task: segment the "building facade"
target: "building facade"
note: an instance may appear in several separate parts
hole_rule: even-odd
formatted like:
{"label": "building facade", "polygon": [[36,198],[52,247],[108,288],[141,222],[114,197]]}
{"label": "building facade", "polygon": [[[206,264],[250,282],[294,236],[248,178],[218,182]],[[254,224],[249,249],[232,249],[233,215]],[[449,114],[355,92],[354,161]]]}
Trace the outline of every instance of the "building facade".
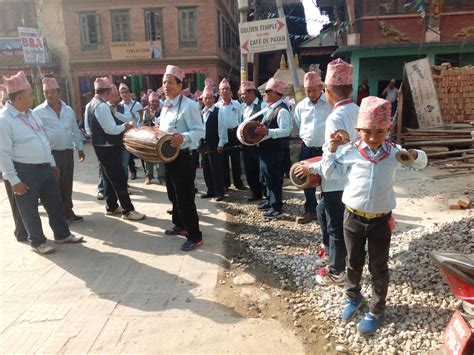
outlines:
{"label": "building facade", "polygon": [[157,90],[161,85],[163,73],[168,64],[178,65],[183,68],[186,74],[184,86],[194,91],[203,88],[204,77],[210,76],[217,82],[225,76],[237,84],[239,76],[239,50],[237,24],[238,20],[237,2],[228,0],[212,0],[194,1],[178,0],[170,1],[136,0],[132,2],[125,0],[104,0],[100,1],[88,0],[62,0],[66,42],[68,47],[69,65],[73,90],[77,109],[82,112],[92,93],[93,81],[97,76],[107,76],[116,84],[126,82],[137,96],[148,89]]}
{"label": "building facade", "polygon": [[[354,64],[354,81],[356,88],[365,77],[369,80],[370,95],[380,95],[390,79],[402,80],[404,63],[426,57],[433,66],[449,61],[454,66],[463,66],[474,63],[474,2],[470,0],[452,0],[448,1],[436,0],[425,1],[385,0],[318,0],[317,2],[321,9],[328,14],[331,22],[320,36],[300,46],[299,52],[314,53],[320,52],[327,57],[327,49],[336,48],[331,57],[342,57]],[[312,58],[305,58],[304,63],[310,63]]]}
{"label": "building facade", "polygon": [[80,118],[85,105],[93,95],[93,80],[99,76],[107,76],[116,84],[126,82],[137,96],[148,89],[157,90],[161,85],[163,73],[168,64],[179,65],[186,73],[184,85],[192,91],[203,88],[205,77],[212,77],[217,84],[224,77],[228,78],[234,86],[238,86],[240,56],[237,24],[239,15],[236,0],[204,0],[200,1],[178,0],[99,0],[0,0],[0,74],[10,75],[22,69],[29,73],[38,70],[38,66],[24,64],[18,32],[18,27],[40,28],[54,59],[40,67],[41,75],[63,76],[69,88],[70,98]]}

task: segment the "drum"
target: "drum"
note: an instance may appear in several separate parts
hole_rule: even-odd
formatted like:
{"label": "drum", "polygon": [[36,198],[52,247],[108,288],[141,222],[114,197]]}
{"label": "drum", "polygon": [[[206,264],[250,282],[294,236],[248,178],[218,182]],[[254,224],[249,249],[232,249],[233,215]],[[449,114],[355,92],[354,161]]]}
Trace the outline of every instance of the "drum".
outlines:
{"label": "drum", "polygon": [[320,156],[311,158],[295,163],[291,166],[289,176],[290,174],[290,180],[292,184],[296,187],[300,189],[306,189],[315,187],[321,185],[321,176],[317,174],[312,174],[308,176],[301,179],[296,176],[294,172],[297,167],[301,165],[309,165],[319,161],[323,158]]}
{"label": "drum", "polygon": [[255,129],[260,125],[260,122],[253,120],[249,120],[241,122],[237,129],[237,137],[242,144],[247,145],[255,145],[262,141],[264,137],[261,136],[255,133]]}
{"label": "drum", "polygon": [[126,149],[137,157],[148,162],[156,163],[158,162],[165,163],[169,163],[175,160],[179,153],[179,148],[171,147],[171,141],[173,137],[173,134],[169,134],[152,127],[143,126],[130,129],[124,135],[123,142]]}

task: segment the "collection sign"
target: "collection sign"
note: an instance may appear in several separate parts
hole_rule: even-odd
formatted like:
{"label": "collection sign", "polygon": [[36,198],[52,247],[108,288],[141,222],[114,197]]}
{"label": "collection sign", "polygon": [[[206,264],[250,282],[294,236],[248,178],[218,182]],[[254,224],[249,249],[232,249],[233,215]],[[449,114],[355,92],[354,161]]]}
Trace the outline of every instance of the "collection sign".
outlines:
{"label": "collection sign", "polygon": [[245,54],[252,53],[265,52],[286,49],[288,38],[287,26],[285,18],[274,18],[266,20],[247,22],[239,24],[239,37],[241,49],[241,52]]}
{"label": "collection sign", "polygon": [[145,41],[141,42],[111,42],[110,44],[111,56],[113,60],[136,59],[157,59],[162,57],[161,45],[161,41]]}

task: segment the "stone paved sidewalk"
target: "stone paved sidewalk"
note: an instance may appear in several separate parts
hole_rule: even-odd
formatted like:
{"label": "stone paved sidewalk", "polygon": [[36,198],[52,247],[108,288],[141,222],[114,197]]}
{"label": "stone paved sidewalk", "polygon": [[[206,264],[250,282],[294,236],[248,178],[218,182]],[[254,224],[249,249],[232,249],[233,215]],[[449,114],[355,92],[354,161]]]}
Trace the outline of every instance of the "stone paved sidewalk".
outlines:
{"label": "stone paved sidewalk", "polygon": [[[172,225],[166,210],[169,206],[165,188],[158,185],[144,185],[143,171],[139,171],[139,179],[131,182],[132,200],[137,210],[148,215],[144,222],[128,222],[116,217],[106,216],[103,201],[96,201],[97,164],[92,149],[87,145],[85,163],[77,163],[73,198],[76,214],[84,216],[86,221],[71,225],[72,231],[85,235],[86,243],[78,245],[59,245],[55,254],[43,257],[32,252],[26,243],[18,243],[13,236],[13,223],[5,190],[0,187],[0,227],[2,242],[0,257],[0,353],[98,353],[195,353],[274,354],[303,353],[303,346],[290,330],[284,329],[277,321],[246,318],[217,302],[214,293],[218,274],[223,262],[223,238],[226,232],[225,215],[215,204],[197,198],[201,225],[205,240],[203,248],[187,254],[180,250],[183,238],[164,236],[164,230]],[[52,236],[44,210],[40,207],[45,233],[51,242]],[[202,178],[198,178],[199,188],[203,189]]]}

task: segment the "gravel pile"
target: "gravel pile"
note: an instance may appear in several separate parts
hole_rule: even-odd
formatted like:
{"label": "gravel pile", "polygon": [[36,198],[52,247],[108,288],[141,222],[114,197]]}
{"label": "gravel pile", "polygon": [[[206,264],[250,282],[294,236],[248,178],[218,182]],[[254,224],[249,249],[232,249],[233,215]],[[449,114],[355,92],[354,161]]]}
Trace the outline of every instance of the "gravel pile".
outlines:
{"label": "gravel pile", "polygon": [[[365,338],[359,335],[356,330],[357,322],[362,318],[362,311],[352,322],[346,323],[338,319],[345,301],[344,289],[338,286],[320,287],[315,282],[316,259],[315,252],[322,240],[319,227],[316,222],[308,225],[299,225],[294,222],[294,218],[302,213],[303,201],[299,198],[285,201],[285,211],[288,215],[287,220],[265,222],[254,205],[239,203],[228,203],[227,212],[234,216],[232,224],[237,228],[235,238],[244,247],[245,253],[233,256],[242,264],[257,262],[264,265],[279,277],[281,288],[294,291],[292,297],[285,299],[293,313],[294,327],[324,335],[327,343],[325,350],[360,353],[383,352],[390,354],[418,351],[427,352],[437,349],[442,343],[441,335],[453,312],[460,302],[454,298],[439,272],[429,258],[429,252],[435,250],[451,250],[474,253],[474,217],[470,216],[456,222],[415,229],[402,233],[393,233],[390,255],[390,283],[386,316],[383,326],[374,336]],[[366,266],[362,283],[364,297],[370,298],[371,291],[368,271]]]}

